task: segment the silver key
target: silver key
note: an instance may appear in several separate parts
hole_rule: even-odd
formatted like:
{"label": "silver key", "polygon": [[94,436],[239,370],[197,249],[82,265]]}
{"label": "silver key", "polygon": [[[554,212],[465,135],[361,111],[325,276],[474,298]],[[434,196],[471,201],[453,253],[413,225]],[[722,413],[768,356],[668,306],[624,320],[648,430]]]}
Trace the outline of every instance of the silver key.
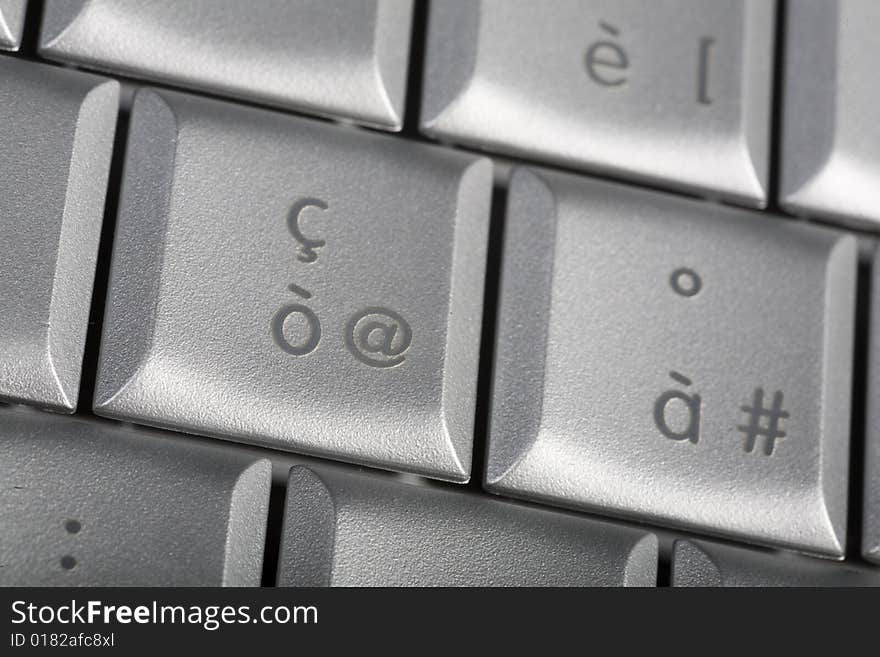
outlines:
{"label": "silver key", "polygon": [[543,3],[526,0],[483,0],[479,2],[431,3],[421,126],[425,133],[440,139],[669,186],[708,196],[719,196],[761,207],[766,203],[774,2],[763,0],[732,0],[696,3],[691,0],[556,0],[550,12]]}
{"label": "silver key", "polygon": [[876,68],[880,53],[880,4],[873,0],[791,0],[788,6],[785,70],[785,86],[780,200],[783,206],[794,213],[838,218],[846,223],[877,228],[880,224],[880,124],[877,120],[878,89]]}
{"label": "silver key", "polygon": [[0,0],[0,50],[16,51],[20,48],[24,23],[26,7],[26,0]]}
{"label": "silver key", "polygon": [[703,541],[684,540],[675,542],[672,563],[672,585],[678,587],[825,587],[880,586],[880,573],[864,568],[856,568],[849,564],[836,564],[821,560],[780,552],[762,551]]}
{"label": "silver key", "polygon": [[856,248],[854,238],[820,228],[657,193],[546,172],[518,171],[513,175],[508,204],[487,478],[490,491],[708,531],[763,543],[837,556],[844,553]]}
{"label": "silver key", "polygon": [[865,429],[866,435],[864,478],[864,490],[862,540],[862,553],[867,560],[880,564],[880,245],[874,252],[873,269],[871,316],[870,353],[868,365],[867,414]]}
{"label": "silver key", "polygon": [[270,461],[239,456],[233,452],[141,431],[121,430],[103,424],[22,411],[0,411],[0,567],[0,584],[23,586],[151,586],[260,585],[271,474]]}
{"label": "silver key", "polygon": [[344,118],[384,129],[399,130],[402,125],[413,0],[317,0],[242,2],[238,0],[156,0],[146,3],[136,0],[47,0],[40,38],[39,53],[48,58],[209,91],[326,116]]}
{"label": "silver key", "polygon": [[140,91],[133,109],[95,403],[98,414],[459,481],[469,479],[492,169],[488,160],[356,130],[173,93]]}
{"label": "silver key", "polygon": [[81,366],[118,105],[119,83],[94,76],[5,57],[0,59],[0,226],[4,232],[0,244],[0,342],[0,399],[36,404],[54,410],[72,412],[77,404]]}
{"label": "silver key", "polygon": [[655,586],[658,544],[656,536],[644,531],[452,491],[407,484],[363,474],[295,466],[290,474],[279,564],[278,585],[291,586]]}

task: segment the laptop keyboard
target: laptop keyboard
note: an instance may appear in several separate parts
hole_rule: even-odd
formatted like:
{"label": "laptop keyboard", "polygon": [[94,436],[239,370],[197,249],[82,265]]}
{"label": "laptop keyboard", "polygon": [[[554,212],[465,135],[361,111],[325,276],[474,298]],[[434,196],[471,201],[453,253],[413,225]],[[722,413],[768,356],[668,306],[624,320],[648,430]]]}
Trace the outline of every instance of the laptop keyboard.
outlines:
{"label": "laptop keyboard", "polygon": [[135,2],[0,0],[0,399],[0,585],[453,586],[880,586],[880,351],[870,346],[880,327],[880,268],[873,265],[880,206],[880,143],[870,82],[880,47],[880,6],[870,0],[454,1],[350,0]]}

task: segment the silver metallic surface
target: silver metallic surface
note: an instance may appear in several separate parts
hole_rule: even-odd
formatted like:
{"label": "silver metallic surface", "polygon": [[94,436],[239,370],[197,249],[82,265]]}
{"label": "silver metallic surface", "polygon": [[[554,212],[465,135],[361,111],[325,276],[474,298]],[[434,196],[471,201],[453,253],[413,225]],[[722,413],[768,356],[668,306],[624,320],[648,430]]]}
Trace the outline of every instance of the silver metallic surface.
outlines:
{"label": "silver metallic surface", "polygon": [[459,492],[395,482],[389,478],[331,470],[294,467],[290,473],[277,583],[282,586],[655,586],[658,544],[656,536],[644,531]]}
{"label": "silver metallic surface", "polygon": [[518,169],[512,177],[506,222],[486,487],[489,491],[674,525],[831,556],[842,556],[845,538],[856,247],[854,238],[821,228],[632,188],[564,175]]}
{"label": "silver metallic surface", "polygon": [[880,223],[880,125],[877,119],[877,107],[880,96],[877,84],[877,63],[880,58],[880,4],[874,0],[792,0],[788,3],[785,66],[785,83],[780,184],[780,202],[787,209],[798,214],[828,217],[858,226],[876,228]]}
{"label": "silver metallic surface", "polygon": [[0,227],[0,308],[0,399],[30,403],[54,410],[71,412],[76,408],[82,360],[102,216],[118,107],[119,84],[104,78],[4,57],[0,59]]}
{"label": "silver metallic surface", "polygon": [[865,431],[863,519],[862,532],[862,552],[864,557],[870,561],[880,564],[880,245],[874,253],[871,310],[871,332],[869,338],[870,353],[868,363],[867,413]]}
{"label": "silver metallic surface", "polygon": [[139,0],[46,0],[39,50],[44,57],[153,80],[159,80],[274,105],[353,121],[395,131],[401,129],[410,40],[412,0],[263,0],[244,2],[237,0],[152,0],[146,3]]}
{"label": "silver metallic surface", "polygon": [[448,141],[679,188],[707,196],[719,196],[756,207],[766,204],[774,3],[767,0],[730,0],[698,3],[691,0],[554,0],[552,7],[528,0],[482,0],[478,2],[439,2],[431,4],[421,123],[423,133]]}
{"label": "silver metallic surface", "polygon": [[834,564],[824,560],[805,557],[788,553],[748,549],[704,541],[682,540],[675,542],[673,554],[671,584],[679,587],[880,587],[880,572],[865,568],[856,568],[849,564]]}
{"label": "silver metallic surface", "polygon": [[488,160],[375,134],[169,92],[140,91],[133,108],[95,402],[97,414],[458,481],[469,479],[492,170]]}
{"label": "silver metallic surface", "polygon": [[19,49],[24,25],[26,6],[26,0],[0,0],[0,50],[15,51]]}
{"label": "silver metallic surface", "polygon": [[37,586],[152,586],[260,585],[271,472],[269,460],[244,458],[232,452],[147,432],[116,429],[99,423],[8,409],[0,411],[0,567],[0,585]]}

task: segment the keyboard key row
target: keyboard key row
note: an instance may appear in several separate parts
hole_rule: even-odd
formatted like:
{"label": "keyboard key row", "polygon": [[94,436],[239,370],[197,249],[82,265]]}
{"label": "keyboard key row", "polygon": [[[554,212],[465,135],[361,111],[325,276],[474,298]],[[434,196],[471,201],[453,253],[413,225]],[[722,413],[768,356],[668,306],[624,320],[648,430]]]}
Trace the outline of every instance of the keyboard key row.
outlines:
{"label": "keyboard key row", "polygon": [[[792,213],[823,216],[861,226],[877,226],[880,210],[873,193],[880,177],[880,134],[874,120],[873,64],[880,52],[880,9],[873,0],[791,0],[785,13],[785,53],[774,73],[776,1],[744,0],[696,4],[688,0],[558,1],[550,13],[540,4],[519,0],[466,2],[430,4],[420,123],[422,132],[437,139],[660,185],[758,207],[767,205],[772,88],[776,74],[784,80],[780,203]],[[402,128],[413,11],[413,0],[259,2],[115,2],[46,0],[38,51],[46,58],[393,130]],[[24,0],[0,2],[0,48],[17,48],[24,14]]]}
{"label": "keyboard key row", "polygon": [[[144,89],[132,108],[94,408],[108,417],[455,481],[470,478],[492,164],[468,154],[174,92]],[[510,182],[486,487],[494,492],[839,557],[844,551],[856,252],[854,238],[831,230],[568,175],[521,169]],[[4,86],[0,146],[17,156],[0,207],[13,222],[12,239],[0,247],[10,273],[0,291],[11,312],[0,319],[7,350],[0,357],[0,398],[70,412],[76,405],[94,261],[116,113],[118,85],[99,77],[5,58],[0,65],[14,84]],[[866,492],[865,552],[876,554],[876,504],[870,475]]]}
{"label": "keyboard key row", "polygon": [[[261,581],[271,474],[270,462],[242,452],[144,430],[122,429],[94,422],[3,408],[0,414],[0,536],[0,585],[85,586],[120,585],[254,586]],[[399,482],[389,477],[331,467],[294,466],[289,474],[277,576],[279,586],[655,586],[658,566],[658,539],[652,532],[460,491]],[[671,583],[676,586],[879,586],[880,572],[803,557],[685,539],[674,544]]]}
{"label": "keyboard key row", "polygon": [[[0,415],[0,585],[87,586],[258,585],[261,579],[271,474],[270,461],[147,431],[121,430],[92,422],[5,409]],[[540,585],[655,586],[658,539],[648,532],[468,494],[393,482],[381,477],[295,467],[290,474],[278,585]]]}

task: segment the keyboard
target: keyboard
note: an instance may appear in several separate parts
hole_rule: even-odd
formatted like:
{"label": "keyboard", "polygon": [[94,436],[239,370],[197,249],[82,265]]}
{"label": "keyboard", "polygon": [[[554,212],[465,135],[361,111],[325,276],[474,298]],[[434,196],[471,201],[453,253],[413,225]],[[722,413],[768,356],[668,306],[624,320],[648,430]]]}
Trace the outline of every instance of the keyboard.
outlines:
{"label": "keyboard", "polygon": [[880,128],[875,118],[880,5],[872,0],[473,0],[262,0],[256,1],[0,0],[0,584],[23,586],[879,586],[880,574]]}

